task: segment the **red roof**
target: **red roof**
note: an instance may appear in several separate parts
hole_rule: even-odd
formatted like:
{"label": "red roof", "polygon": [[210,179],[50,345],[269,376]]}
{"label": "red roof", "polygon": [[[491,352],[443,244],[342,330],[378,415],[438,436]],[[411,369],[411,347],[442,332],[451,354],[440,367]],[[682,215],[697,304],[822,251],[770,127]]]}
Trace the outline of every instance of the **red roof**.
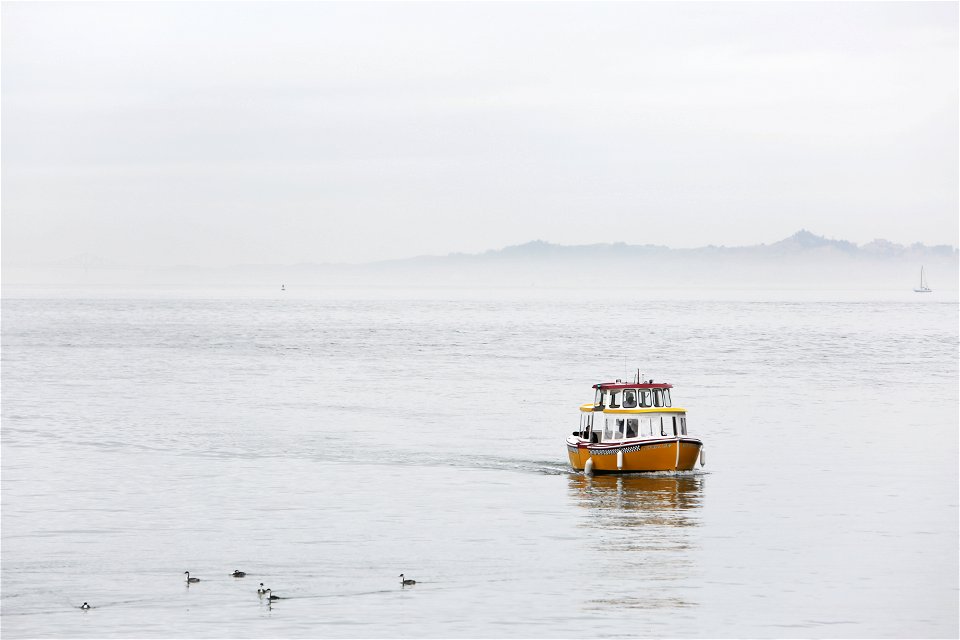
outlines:
{"label": "red roof", "polygon": [[594,384],[592,388],[598,388],[604,390],[614,390],[631,388],[642,389],[668,389],[673,387],[673,385],[665,383],[638,383],[608,382]]}

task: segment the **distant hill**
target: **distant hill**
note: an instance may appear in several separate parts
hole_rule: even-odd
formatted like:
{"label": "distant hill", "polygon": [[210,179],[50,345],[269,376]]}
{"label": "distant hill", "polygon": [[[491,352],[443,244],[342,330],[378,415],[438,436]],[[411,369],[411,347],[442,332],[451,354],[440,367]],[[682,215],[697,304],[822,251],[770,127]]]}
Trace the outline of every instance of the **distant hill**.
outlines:
{"label": "distant hill", "polygon": [[559,245],[539,240],[475,254],[454,253],[442,256],[425,256],[360,264],[239,265],[221,268],[183,266],[164,268],[122,267],[89,255],[31,268],[4,267],[4,283],[238,284],[243,285],[294,283],[310,286],[561,286],[615,288],[638,288],[761,287],[831,289],[858,288],[904,289],[914,285],[923,264],[932,288],[957,290],[959,251],[951,246],[903,245],[880,239],[859,246],[849,241],[825,238],[803,229],[789,237],[771,244],[729,247],[712,245],[693,249],[677,249],[651,244],[601,243],[585,245]]}
{"label": "distant hill", "polygon": [[956,258],[959,250],[949,245],[927,246],[919,243],[907,246],[879,239],[861,246],[848,241],[828,239],[805,230],[801,230],[791,236],[769,245],[765,244],[731,247],[711,245],[692,249],[674,249],[661,245],[632,245],[621,242],[584,245],[558,245],[538,240],[497,250],[491,250],[478,254],[449,254],[445,256],[428,256],[379,262],[392,265],[415,262],[426,262],[509,259],[536,260],[560,258],[632,257],[669,255],[686,257],[695,256],[715,256],[719,254],[742,257],[763,257],[817,255],[830,252],[851,257],[876,258],[889,258],[930,256]]}

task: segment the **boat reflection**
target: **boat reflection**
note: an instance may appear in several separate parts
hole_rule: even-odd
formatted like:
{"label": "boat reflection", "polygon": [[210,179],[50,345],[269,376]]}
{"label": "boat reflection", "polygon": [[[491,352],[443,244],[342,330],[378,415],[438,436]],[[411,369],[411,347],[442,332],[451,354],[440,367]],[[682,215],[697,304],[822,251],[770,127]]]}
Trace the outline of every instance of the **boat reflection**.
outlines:
{"label": "boat reflection", "polygon": [[[602,613],[610,610],[639,609],[650,611],[679,610],[689,612],[700,604],[696,598],[696,586],[702,578],[701,564],[702,550],[697,528],[701,521],[705,475],[680,473],[675,475],[634,475],[568,476],[570,496],[581,509],[580,527],[585,531],[584,539],[588,544],[581,545],[576,570],[584,592],[592,594],[579,604],[582,610]],[[661,635],[672,635],[665,628]]]}
{"label": "boat reflection", "polygon": [[[581,506],[596,510],[601,517],[608,515],[620,526],[666,525],[683,527],[696,525],[699,521],[699,510],[702,504],[705,479],[703,474],[680,474],[670,475],[612,475],[590,476],[577,474],[569,476],[570,493]],[[609,526],[612,522],[604,522],[604,526]]]}

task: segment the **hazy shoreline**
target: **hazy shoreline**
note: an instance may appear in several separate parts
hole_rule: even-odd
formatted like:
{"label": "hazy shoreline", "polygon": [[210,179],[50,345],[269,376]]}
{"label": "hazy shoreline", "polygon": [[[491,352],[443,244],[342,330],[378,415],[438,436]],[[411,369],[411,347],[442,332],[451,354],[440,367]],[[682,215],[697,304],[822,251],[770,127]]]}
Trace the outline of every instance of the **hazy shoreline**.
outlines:
{"label": "hazy shoreline", "polygon": [[454,254],[359,264],[236,265],[221,267],[180,266],[156,267],[113,265],[93,256],[82,256],[54,264],[5,266],[2,275],[3,286],[23,285],[92,286],[136,286],[279,287],[285,285],[300,288],[516,288],[643,289],[707,289],[890,290],[912,289],[917,284],[921,265],[925,267],[928,280],[935,291],[957,291],[960,252],[952,246],[899,245],[880,239],[862,246],[801,231],[777,243],[742,247],[704,247],[697,249],[672,249],[660,246],[627,244],[563,246],[538,241],[479,254]]}

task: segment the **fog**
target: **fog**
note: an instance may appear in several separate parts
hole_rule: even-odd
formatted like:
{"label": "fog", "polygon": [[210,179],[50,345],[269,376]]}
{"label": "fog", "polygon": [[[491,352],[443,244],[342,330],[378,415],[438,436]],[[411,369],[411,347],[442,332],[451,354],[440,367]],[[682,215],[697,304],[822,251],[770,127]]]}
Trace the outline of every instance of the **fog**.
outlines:
{"label": "fog", "polygon": [[624,242],[684,248],[770,243],[803,228],[862,244],[881,237],[903,244],[956,244],[958,231],[958,6],[952,3],[75,3],[4,3],[2,27],[2,256],[5,270],[83,262],[153,269],[183,265],[220,269],[240,264],[363,263],[455,252],[478,253],[535,240],[565,245]]}
{"label": "fog", "polygon": [[631,298],[700,295],[705,291],[765,290],[764,299],[778,292],[881,292],[910,295],[919,284],[921,267],[938,301],[957,301],[959,262],[957,249],[949,246],[901,245],[882,240],[862,245],[822,237],[804,230],[778,242],[746,247],[703,247],[695,249],[675,249],[653,245],[602,244],[570,246],[533,242],[477,254],[454,254],[358,264],[238,265],[217,268],[189,266],[144,268],[105,263],[88,256],[44,267],[8,268],[4,271],[5,290],[21,293],[39,285],[42,291],[62,286],[103,288],[128,287],[135,296],[158,287],[181,295],[200,292],[210,296],[286,294],[291,297],[346,293],[351,289],[393,289],[407,296],[410,289],[438,288],[465,292],[487,288],[525,291],[569,289]]}

